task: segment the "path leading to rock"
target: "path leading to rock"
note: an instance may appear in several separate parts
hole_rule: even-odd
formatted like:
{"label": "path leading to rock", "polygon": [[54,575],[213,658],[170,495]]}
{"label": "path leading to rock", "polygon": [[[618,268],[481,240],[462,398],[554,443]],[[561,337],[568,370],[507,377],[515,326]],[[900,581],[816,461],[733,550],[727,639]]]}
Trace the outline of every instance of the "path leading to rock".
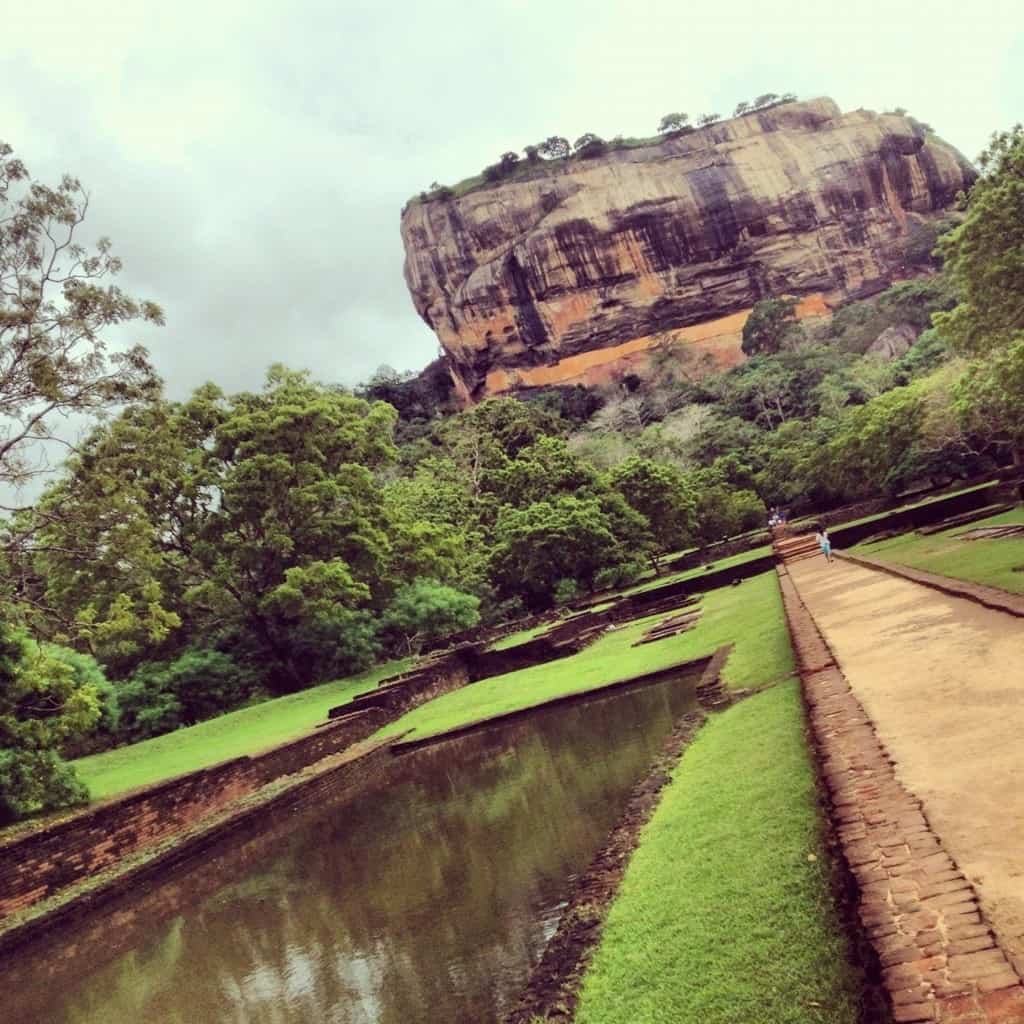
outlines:
{"label": "path leading to rock", "polygon": [[931,826],[975,887],[1003,948],[1020,974],[1024,974],[1024,620],[858,565],[816,557],[789,563],[790,577],[833,652],[855,696],[859,699],[893,759],[898,780],[922,802]]}

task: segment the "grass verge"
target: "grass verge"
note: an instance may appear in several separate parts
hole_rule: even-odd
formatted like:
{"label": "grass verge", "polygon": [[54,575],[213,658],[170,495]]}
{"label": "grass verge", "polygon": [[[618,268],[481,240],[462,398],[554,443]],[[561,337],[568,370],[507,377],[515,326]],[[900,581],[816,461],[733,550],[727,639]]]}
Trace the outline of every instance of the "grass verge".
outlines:
{"label": "grass verge", "polygon": [[617,592],[616,596],[621,597],[650,590],[670,583],[701,576],[710,571],[720,570],[745,563],[770,554],[772,549],[770,545],[763,545],[738,554],[717,560],[707,565],[702,565],[663,576],[651,577],[629,588]]}
{"label": "grass verge", "polygon": [[847,963],[845,938],[831,900],[828,861],[822,848],[814,780],[804,740],[804,724],[797,682],[787,682],[752,697],[707,723],[677,768],[631,862],[583,985],[575,1024],[653,1024],[668,1021],[699,1021],[703,1024],[856,1024],[859,989],[858,973]]}
{"label": "grass verge", "polygon": [[556,624],[558,620],[550,620],[533,627],[510,634],[492,643],[489,649],[494,650],[503,650],[531,640],[539,636]]}
{"label": "grass verge", "polygon": [[417,708],[383,729],[379,735],[394,735],[412,729],[409,739],[420,739],[545,702],[559,696],[584,692],[710,654],[724,643],[735,642],[735,648],[726,665],[724,679],[729,686],[742,687],[785,677],[795,671],[775,573],[767,572],[738,584],[708,592],[702,600],[703,613],[695,628],[678,636],[634,648],[630,646],[653,624],[668,616],[664,613],[646,617],[603,635],[597,642],[574,656],[487,679],[444,695]]}
{"label": "grass verge", "polygon": [[1024,524],[1024,506],[1005,513],[928,536],[911,533],[875,543],[858,545],[851,549],[854,553],[962,580],[984,584],[1015,593],[1024,593],[1024,556],[1024,538],[961,540],[958,535],[978,527],[1018,524]]}
{"label": "grass verge", "polygon": [[225,714],[190,727],[134,744],[76,760],[73,765],[95,800],[206,767],[231,758],[253,753],[306,733],[324,719],[329,709],[375,687],[379,681],[402,670],[408,663],[400,661],[383,664],[357,677],[336,681]]}

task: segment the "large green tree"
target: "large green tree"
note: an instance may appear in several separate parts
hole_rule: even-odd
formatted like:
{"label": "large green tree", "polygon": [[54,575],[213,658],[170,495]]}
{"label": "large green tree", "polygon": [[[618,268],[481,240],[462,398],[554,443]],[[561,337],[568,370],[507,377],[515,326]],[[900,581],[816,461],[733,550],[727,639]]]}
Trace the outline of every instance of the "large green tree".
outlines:
{"label": "large green tree", "polygon": [[1024,331],[1024,127],[1017,125],[1010,131],[997,133],[980,159],[982,173],[969,192],[965,221],[938,242],[945,268],[961,300],[952,311],[937,313],[934,320],[940,331],[957,350],[970,355],[981,355],[1007,346]]}
{"label": "large green tree", "polygon": [[696,499],[681,471],[674,467],[634,456],[613,469],[610,474],[611,483],[634,510],[647,519],[654,544],[653,549],[655,568],[658,569],[657,556],[680,548],[692,542],[695,527]]}
{"label": "large green tree", "polygon": [[778,353],[787,341],[799,331],[795,313],[797,302],[794,298],[760,300],[755,304],[743,327],[742,336],[742,351],[749,356]]}
{"label": "large green tree", "polygon": [[324,675],[365,664],[375,651],[370,611],[387,603],[393,584],[387,512],[378,474],[394,460],[394,409],[313,382],[308,375],[274,367],[262,391],[227,397],[212,387],[201,388],[186,404],[155,402],[98,429],[65,478],[47,496],[25,546],[43,584],[33,601],[42,616],[54,612],[61,625],[119,671],[131,669],[130,659],[171,652],[154,650],[183,622],[191,634],[237,647],[253,664],[266,665],[274,688],[292,689]]}
{"label": "large green tree", "polygon": [[521,598],[529,608],[538,609],[551,606],[562,581],[570,581],[583,589],[590,589],[602,582],[610,582],[617,569],[626,572],[642,553],[623,541],[623,520],[628,517],[629,508],[603,506],[599,499],[562,496],[553,500],[537,502],[522,509],[507,507],[500,514],[496,528],[496,545],[493,556],[493,571],[496,583],[504,594]]}
{"label": "large green tree", "polygon": [[1006,347],[986,360],[980,360],[972,364],[954,389],[956,411],[965,430],[979,438],[983,444],[1009,452],[1015,465],[1024,465],[1024,331]]}

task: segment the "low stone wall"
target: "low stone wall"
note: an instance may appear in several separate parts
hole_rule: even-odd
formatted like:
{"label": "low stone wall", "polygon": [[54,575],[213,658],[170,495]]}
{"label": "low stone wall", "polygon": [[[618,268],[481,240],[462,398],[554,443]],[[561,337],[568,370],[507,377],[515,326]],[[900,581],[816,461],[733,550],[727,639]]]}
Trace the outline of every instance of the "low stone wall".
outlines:
{"label": "low stone wall", "polygon": [[915,507],[895,510],[880,518],[867,523],[855,523],[851,525],[837,525],[829,513],[824,514],[818,518],[828,524],[833,546],[850,547],[872,536],[885,531],[905,531],[938,522],[942,519],[996,503],[1002,485],[1000,481],[995,481],[990,484],[970,491],[932,500]]}
{"label": "low stone wall", "polygon": [[[123,898],[129,901],[133,923],[138,913],[147,914],[146,893],[156,892],[152,910],[168,915],[203,891],[202,877],[209,875],[205,890],[213,890],[221,883],[226,872],[237,872],[283,834],[281,824],[288,821],[287,832],[299,815],[320,813],[327,802],[341,797],[346,800],[374,787],[386,785],[397,762],[385,743],[351,758],[310,768],[288,787],[226,815],[214,824],[196,826],[180,842],[119,873],[107,883],[73,895],[65,904],[19,926],[0,932],[0,965],[15,948],[22,953],[34,943],[45,940],[54,932],[90,919],[98,910]],[[131,945],[131,935],[120,934],[125,922],[120,917],[112,931],[109,921],[98,921],[97,928],[107,933],[111,954]],[[48,952],[44,963],[34,964],[26,960],[24,968],[38,978],[41,973],[59,975],[63,965]],[[156,888],[179,872],[180,885],[168,895]],[[223,852],[223,858],[198,860],[211,851]],[[0,972],[0,982],[6,982],[7,970]],[[252,853],[239,846],[252,843]],[[199,888],[192,873],[199,870]],[[141,927],[148,928],[150,922],[138,921]],[[72,960],[78,950],[68,950]]]}
{"label": "low stone wall", "polygon": [[241,757],[149,787],[98,805],[0,844],[0,919],[33,904],[112,866],[123,858],[186,829],[234,801],[283,776],[290,775],[369,736],[390,719],[381,710],[368,710],[256,755]]}
{"label": "low stone wall", "polygon": [[771,534],[766,530],[752,532],[733,538],[725,539],[668,560],[664,564],[665,571],[675,572],[697,567],[702,564],[710,563],[739,554],[769,543]]}
{"label": "low stone wall", "polygon": [[720,679],[721,672],[732,648],[731,644],[716,650],[713,655],[690,660],[653,672],[615,681],[586,690],[563,694],[529,706],[483,718],[445,731],[420,738],[399,739],[391,746],[394,753],[406,753],[453,739],[479,730],[528,718],[537,712],[560,706],[583,703],[603,697],[612,692],[664,682],[683,672],[700,669],[701,675],[694,690],[699,704],[707,708],[717,708],[728,704],[731,698]]}
{"label": "low stone wall", "polygon": [[616,622],[671,610],[678,605],[678,599],[730,585],[774,568],[774,555],[767,554],[761,557],[720,569],[712,569],[694,577],[665,584],[624,598],[609,610]]}
{"label": "low stone wall", "polygon": [[890,758],[785,569],[778,570],[789,631],[797,657],[814,744],[830,802],[829,812],[847,865],[856,882],[860,918],[882,969],[882,977],[896,1024],[930,1021],[951,1024],[1019,1024],[1024,1021],[1024,988],[984,918],[971,885],[929,825],[920,802],[899,783]]}
{"label": "low stone wall", "polygon": [[468,661],[463,650],[458,650],[436,657],[415,669],[384,680],[374,689],[359,695],[349,702],[331,709],[328,717],[346,716],[352,712],[370,708],[380,708],[389,712],[389,722],[408,710],[451,690],[457,689],[471,681]]}

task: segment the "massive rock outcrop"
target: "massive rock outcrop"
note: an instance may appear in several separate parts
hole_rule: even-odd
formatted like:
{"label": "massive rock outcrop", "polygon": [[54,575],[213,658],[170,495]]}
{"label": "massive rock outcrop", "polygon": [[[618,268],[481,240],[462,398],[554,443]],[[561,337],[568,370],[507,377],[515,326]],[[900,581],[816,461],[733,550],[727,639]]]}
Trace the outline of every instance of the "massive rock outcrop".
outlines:
{"label": "massive rock outcrop", "polygon": [[406,279],[417,311],[438,335],[462,394],[472,399],[517,388],[578,382],[596,383],[627,367],[642,372],[652,347],[667,336],[688,340],[726,366],[739,361],[742,324],[757,299],[785,294],[801,297],[800,315],[824,314],[836,302],[877,291],[904,274],[900,243],[914,222],[938,215],[974,179],[973,169],[957,151],[907,117],[861,110],[843,114],[829,98],[781,105],[643,147],[615,150],[601,157],[564,162],[454,198],[410,202],[402,216]]}

